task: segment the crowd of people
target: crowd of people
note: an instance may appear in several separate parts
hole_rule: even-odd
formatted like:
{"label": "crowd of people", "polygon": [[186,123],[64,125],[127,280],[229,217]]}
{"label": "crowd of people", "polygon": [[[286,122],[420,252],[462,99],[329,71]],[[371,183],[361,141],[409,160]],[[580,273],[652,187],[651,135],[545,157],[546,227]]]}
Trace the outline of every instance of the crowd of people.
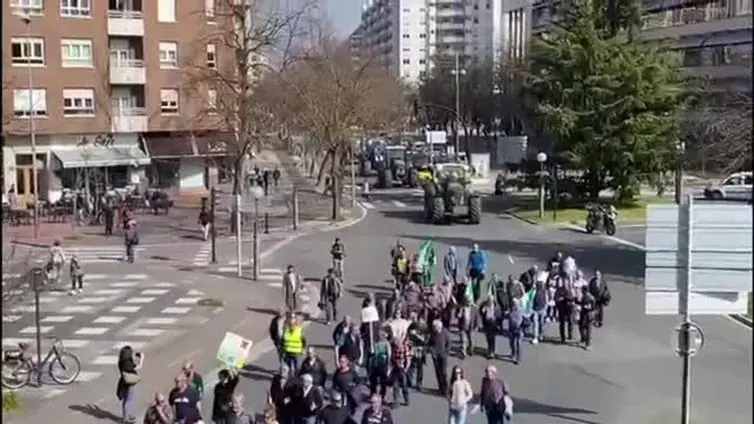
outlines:
{"label": "crowd of people", "polygon": [[[508,337],[510,350],[507,358],[516,365],[522,360],[522,344],[527,338],[535,345],[547,336],[547,327],[557,322],[559,341],[564,344],[573,342],[574,323],[579,330],[580,346],[590,349],[592,328],[603,326],[605,307],[610,303],[610,292],[599,270],[588,282],[573,258],[557,253],[542,271],[535,265],[517,277],[512,275],[504,280],[493,274],[488,277],[486,254],[475,244],[469,254],[463,272],[455,249],[451,247],[442,260],[443,278],[438,284],[428,279],[429,268],[399,245],[390,253],[395,287],[391,297],[377,300],[372,293],[363,302],[359,322],[346,314],[334,327],[332,335],[335,369],[330,371],[315,349],[307,344],[301,317],[296,314],[296,293],[301,284],[293,266],[289,266],[282,281],[286,305],[270,322],[270,337],[278,352],[280,367],[270,386],[267,402],[280,424],[393,424],[392,409],[410,405],[412,391],[435,393],[448,399],[448,419],[451,424],[464,424],[469,413],[481,410],[490,424],[503,424],[513,416],[513,402],[506,382],[492,363],[487,366],[478,391],[479,405],[470,405],[475,393],[460,364],[448,372],[450,356],[464,357],[479,354],[474,348],[474,333],[479,330],[485,335],[486,347],[481,354],[490,360],[505,358],[498,352],[497,341],[500,336]],[[326,310],[326,322],[337,319],[337,302],[342,292],[341,274],[331,268],[322,280],[320,307]],[[432,390],[424,385],[424,371],[429,359],[438,385]],[[332,248],[333,259],[342,262],[344,251],[342,245]],[[452,337],[460,338],[461,352],[452,352]]]}

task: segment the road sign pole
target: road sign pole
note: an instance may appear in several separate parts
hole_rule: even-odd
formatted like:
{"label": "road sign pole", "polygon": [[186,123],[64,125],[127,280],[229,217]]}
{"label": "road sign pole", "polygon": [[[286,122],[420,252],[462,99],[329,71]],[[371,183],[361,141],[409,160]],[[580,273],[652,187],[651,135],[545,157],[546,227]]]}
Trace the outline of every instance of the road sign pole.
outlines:
{"label": "road sign pole", "polygon": [[258,222],[254,220],[253,225],[252,244],[253,242],[252,251],[253,249],[252,267],[252,278],[254,281],[258,281],[260,268],[259,266],[260,254],[259,249],[258,226]]}
{"label": "road sign pole", "polygon": [[210,205],[211,227],[211,260],[212,264],[217,263],[216,248],[216,218],[215,220],[216,212],[216,206],[215,208],[216,200],[216,190],[214,186],[210,189]]}
{"label": "road sign pole", "polygon": [[679,252],[683,257],[681,262],[684,267],[683,272],[678,273],[680,282],[679,293],[680,307],[682,318],[680,340],[680,353],[682,360],[682,387],[681,410],[681,424],[690,424],[691,396],[691,358],[694,352],[691,342],[692,326],[690,304],[691,288],[692,244],[693,217],[692,212],[692,196],[688,196],[687,201],[679,206],[679,224],[678,228]]}
{"label": "road sign pole", "polygon": [[[41,388],[42,382],[42,367],[40,366],[42,362],[41,335],[41,322],[40,299],[41,284],[40,280],[43,271],[39,268],[32,269],[32,287],[34,291],[35,328],[36,329],[37,369],[37,383]],[[56,274],[57,278],[61,277]],[[57,274],[58,270],[55,270]]]}
{"label": "road sign pole", "polygon": [[236,193],[235,198],[235,209],[236,213],[235,215],[236,237],[237,268],[237,276],[242,278],[242,242],[241,235],[242,237],[241,224],[241,195]]}

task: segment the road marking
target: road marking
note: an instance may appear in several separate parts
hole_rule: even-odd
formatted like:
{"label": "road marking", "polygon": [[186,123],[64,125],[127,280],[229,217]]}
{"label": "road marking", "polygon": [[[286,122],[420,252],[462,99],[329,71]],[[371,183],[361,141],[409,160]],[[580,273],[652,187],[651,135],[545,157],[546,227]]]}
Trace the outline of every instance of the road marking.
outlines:
{"label": "road marking", "polygon": [[67,306],[63,308],[60,312],[65,313],[87,313],[95,309],[91,306],[83,305],[73,305],[71,306]]}
{"label": "road marking", "polygon": [[126,291],[122,289],[100,289],[102,290],[97,290],[92,293],[93,295],[98,296],[111,296],[120,295]]}
{"label": "road marking", "polygon": [[22,315],[9,315],[5,316],[2,316],[2,322],[6,322],[11,323],[20,321],[23,317]]}
{"label": "road marking", "polygon": [[83,297],[79,299],[79,303],[91,303],[98,304],[105,303],[109,301],[109,297]]}
{"label": "road marking", "polygon": [[54,388],[56,389],[52,389],[46,390],[45,396],[44,394],[43,399],[49,399],[60,395],[66,392],[68,390],[66,389],[60,389]]}
{"label": "road marking", "polygon": [[113,308],[112,307],[111,312],[116,313],[134,313],[138,312],[141,308],[141,306],[117,306]]}
{"label": "road marking", "polygon": [[63,340],[62,342],[64,346],[64,347],[73,349],[82,348],[88,345],[91,342],[88,340]]}
{"label": "road marking", "polygon": [[151,296],[158,296],[163,295],[168,293],[170,291],[167,289],[146,289],[148,290],[143,290],[140,294],[140,295]]}
{"label": "road marking", "polygon": [[148,275],[144,274],[130,274],[124,276],[124,279],[129,280],[144,280],[148,279]]}
{"label": "road marking", "polygon": [[102,372],[82,371],[81,371],[78,376],[76,380],[78,382],[88,382],[98,378],[104,374]]}
{"label": "road marking", "polygon": [[122,288],[131,288],[136,286],[140,283],[134,282],[114,282],[109,284],[111,287]]}
{"label": "road marking", "polygon": [[397,200],[393,200],[392,203],[397,207],[403,208],[406,207],[406,204]]}
{"label": "road marking", "polygon": [[157,298],[155,297],[134,297],[127,299],[125,303],[134,304],[145,304],[153,302]]}
{"label": "road marking", "polygon": [[156,284],[155,287],[175,287],[175,284],[167,282],[160,282]]}
{"label": "road marking", "polygon": [[202,298],[198,297],[184,297],[177,299],[174,303],[179,305],[184,304],[195,304]]}
{"label": "road marking", "polygon": [[191,309],[190,307],[166,307],[160,312],[163,314],[184,314],[188,313]]}
{"label": "road marking", "polygon": [[267,286],[272,287],[278,288],[282,288],[283,286],[282,282],[270,282],[266,284]]}
{"label": "road marking", "polygon": [[104,327],[82,327],[73,334],[80,335],[102,335],[106,333],[109,329],[110,328]]}
{"label": "road marking", "polygon": [[94,320],[92,324],[119,324],[122,322],[126,320],[126,317],[120,316],[101,316]]}
{"label": "road marking", "polygon": [[47,316],[39,322],[44,323],[64,323],[70,321],[74,318],[72,315],[55,315],[51,316]]}
{"label": "road marking", "polygon": [[167,317],[158,317],[154,318],[149,318],[146,320],[146,324],[149,325],[171,325],[175,324],[178,320],[177,318]]}
{"label": "road marking", "polygon": [[367,209],[372,210],[377,208],[372,204],[373,203],[368,202],[361,202],[362,206],[363,206]]}
{"label": "road marking", "polygon": [[[19,333],[22,334],[31,334],[36,333],[36,327],[32,326],[28,327],[26,327],[20,330]],[[41,334],[45,334],[53,330],[55,328],[52,326],[39,326],[39,331]]]}
{"label": "road marking", "polygon": [[204,296],[204,293],[198,290],[194,290],[192,289],[186,294],[189,296]]}
{"label": "road marking", "polygon": [[91,363],[97,365],[115,365],[118,363],[119,357],[116,355],[103,355],[95,358]]}
{"label": "road marking", "polygon": [[136,329],[128,333],[129,336],[140,337],[156,337],[161,335],[166,330],[159,329],[143,328],[139,328],[141,329]]}

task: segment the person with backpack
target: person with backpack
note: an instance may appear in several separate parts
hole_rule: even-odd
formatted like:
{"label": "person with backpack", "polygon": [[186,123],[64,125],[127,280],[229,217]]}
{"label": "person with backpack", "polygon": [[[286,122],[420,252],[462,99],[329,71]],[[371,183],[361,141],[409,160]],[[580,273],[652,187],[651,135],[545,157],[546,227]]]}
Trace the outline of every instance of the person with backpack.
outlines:
{"label": "person with backpack", "polygon": [[485,375],[482,380],[481,388],[479,397],[481,410],[486,414],[488,424],[504,424],[511,419],[513,412],[513,404],[512,399],[509,395],[508,383],[498,377],[497,372],[497,368],[493,365],[488,365],[485,370]]}
{"label": "person with backpack", "polygon": [[327,271],[327,275],[322,279],[320,290],[320,306],[325,312],[327,324],[328,326],[333,320],[337,320],[337,301],[342,295],[342,281],[336,276],[333,268],[329,268]]}
{"label": "person with backpack", "polygon": [[378,341],[374,344],[374,353],[369,362],[367,369],[369,377],[370,391],[373,395],[378,393],[384,399],[388,387],[390,383],[389,378],[390,365],[392,360],[392,351],[390,342],[388,340],[388,335],[386,329],[380,329]]}

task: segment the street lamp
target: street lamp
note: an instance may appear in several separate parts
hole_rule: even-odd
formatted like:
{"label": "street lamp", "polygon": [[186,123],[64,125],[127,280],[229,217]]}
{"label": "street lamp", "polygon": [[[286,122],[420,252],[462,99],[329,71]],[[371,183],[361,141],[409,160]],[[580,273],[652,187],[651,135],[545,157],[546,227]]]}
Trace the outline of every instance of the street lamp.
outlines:
{"label": "street lamp", "polygon": [[455,76],[454,80],[455,88],[455,109],[456,127],[454,143],[455,154],[454,155],[455,160],[458,161],[459,149],[459,134],[461,122],[460,91],[460,76],[466,74],[466,70],[460,67],[460,54],[456,52],[455,57],[454,69],[450,72]]}
{"label": "street lamp", "polygon": [[38,196],[39,190],[38,186],[37,163],[36,138],[35,127],[35,116],[33,100],[33,77],[31,59],[32,57],[31,52],[32,46],[31,42],[30,25],[32,20],[29,11],[24,9],[23,12],[17,14],[17,17],[24,23],[25,27],[26,42],[25,45],[29,50],[27,58],[28,85],[29,123],[29,132],[31,148],[32,164],[32,182],[33,188],[32,192],[33,200],[33,237],[36,239],[39,235],[39,207]]}
{"label": "street lamp", "polygon": [[[258,185],[251,188],[250,193],[254,201],[254,217],[252,239],[252,256],[253,260],[252,265],[252,278],[255,282],[259,279],[260,267],[260,251],[258,230],[259,201],[264,195],[264,190]],[[239,234],[239,241],[240,239],[240,232]]]}
{"label": "street lamp", "polygon": [[539,195],[539,217],[541,220],[544,216],[545,187],[545,163],[547,160],[547,154],[543,152],[539,152],[536,157],[536,158],[540,165],[539,178],[540,178]]}
{"label": "street lamp", "polygon": [[675,181],[675,200],[676,204],[680,205],[682,201],[683,197],[683,179],[685,148],[685,143],[678,141],[676,144],[676,158]]}

